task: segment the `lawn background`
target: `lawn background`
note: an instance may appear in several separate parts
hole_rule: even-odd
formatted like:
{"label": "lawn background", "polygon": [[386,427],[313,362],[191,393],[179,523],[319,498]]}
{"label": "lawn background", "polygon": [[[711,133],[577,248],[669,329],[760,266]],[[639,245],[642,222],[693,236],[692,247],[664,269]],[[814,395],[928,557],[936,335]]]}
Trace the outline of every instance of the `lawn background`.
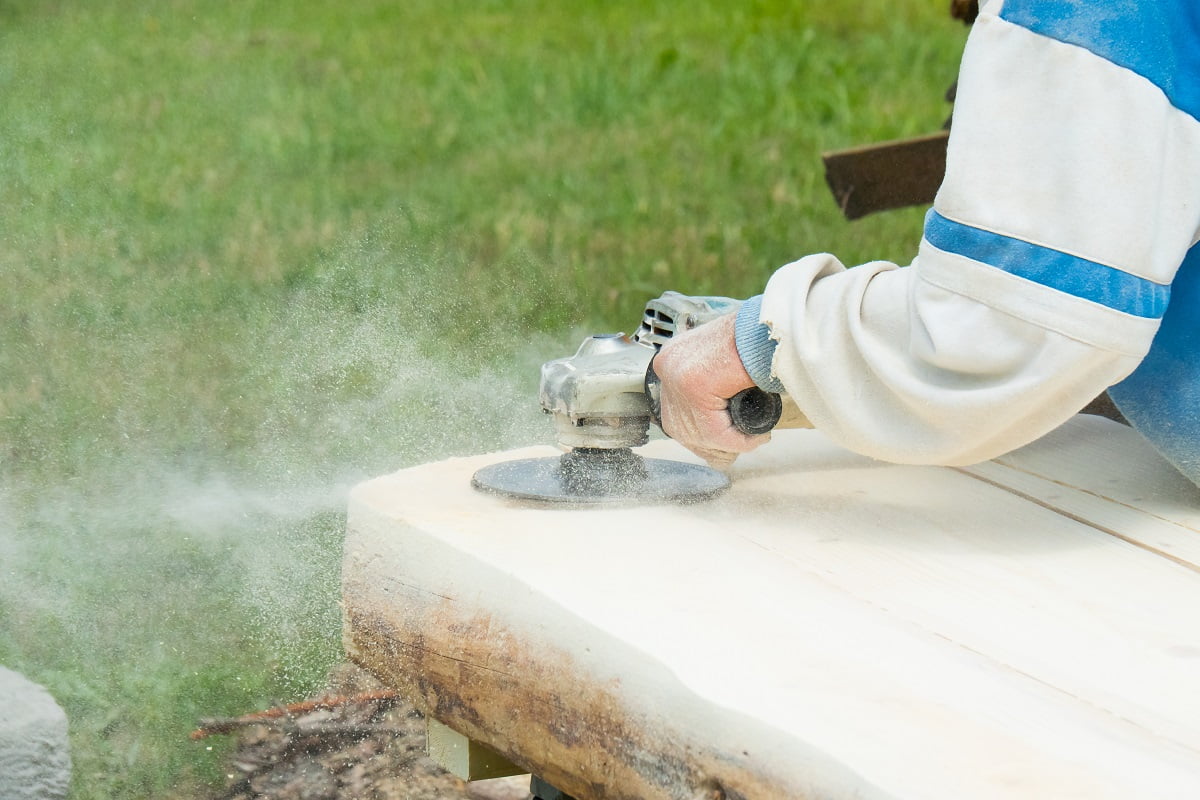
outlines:
{"label": "lawn background", "polygon": [[880,258],[909,262],[920,234],[921,208],[844,222],[822,181],[821,151],[928,132],[941,127],[965,32],[943,5],[912,0],[549,2],[545,0],[284,3],[178,0],[150,3],[0,1],[0,589],[0,662],[47,686],[71,717],[75,799],[193,797],[220,783],[222,743],[186,740],[199,716],[239,713],[306,696],[340,655],[337,587],[345,490],[358,479],[437,458],[551,439],[535,399],[537,364],[570,353],[585,332],[633,329],[644,301],[666,290],[746,296],[758,292],[775,267],[813,251],[833,251],[848,264]]}

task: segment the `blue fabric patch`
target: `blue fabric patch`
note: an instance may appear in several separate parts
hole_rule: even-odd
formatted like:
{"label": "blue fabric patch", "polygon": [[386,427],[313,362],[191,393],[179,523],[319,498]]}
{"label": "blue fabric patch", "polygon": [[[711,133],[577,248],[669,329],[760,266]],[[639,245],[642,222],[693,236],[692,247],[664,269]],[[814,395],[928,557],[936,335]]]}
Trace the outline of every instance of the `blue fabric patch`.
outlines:
{"label": "blue fabric patch", "polygon": [[924,236],[927,241],[938,249],[993,266],[1017,276],[1131,315],[1153,319],[1161,317],[1166,310],[1171,288],[1105,265],[1052,249],[950,220],[931,209],[926,216]]}
{"label": "blue fabric patch", "polygon": [[1132,425],[1184,474],[1194,482],[1200,485],[1200,244],[1192,247],[1178,271],[1172,286],[1172,300],[1148,353],[1137,369],[1125,380],[1109,389],[1110,397]]}
{"label": "blue fabric patch", "polygon": [[1000,14],[1001,18],[1039,34],[1086,49],[1100,57],[1140,75],[1159,87],[1173,105],[1194,118],[1200,119],[1200,3],[1195,0],[1006,0]]}

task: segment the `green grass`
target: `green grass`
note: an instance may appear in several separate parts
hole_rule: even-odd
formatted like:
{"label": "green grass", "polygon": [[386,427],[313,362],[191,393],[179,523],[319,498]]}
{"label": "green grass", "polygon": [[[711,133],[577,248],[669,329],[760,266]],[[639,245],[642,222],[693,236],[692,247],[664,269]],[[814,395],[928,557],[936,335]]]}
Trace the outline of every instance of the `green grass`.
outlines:
{"label": "green grass", "polygon": [[832,250],[847,262],[913,256],[922,214],[913,209],[849,224],[840,218],[821,178],[820,151],[926,132],[941,126],[964,34],[938,4],[876,0],[556,3],[530,0],[408,3],[0,2],[0,288],[0,662],[48,686],[71,716],[76,799],[185,796],[219,779],[221,746],[186,740],[198,717],[240,712],[304,696],[339,656],[337,590],[344,489],[358,479],[425,460],[549,439],[534,396],[537,363],[571,352],[581,331],[631,329],[645,300],[666,289],[743,296],[757,292],[775,267],[812,251]]}

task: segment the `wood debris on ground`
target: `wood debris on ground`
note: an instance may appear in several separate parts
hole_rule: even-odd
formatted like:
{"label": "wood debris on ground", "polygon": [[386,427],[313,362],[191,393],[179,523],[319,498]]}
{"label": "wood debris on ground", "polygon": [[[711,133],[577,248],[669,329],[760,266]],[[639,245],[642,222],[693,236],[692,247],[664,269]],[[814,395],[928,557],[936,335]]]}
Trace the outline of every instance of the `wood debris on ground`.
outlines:
{"label": "wood debris on ground", "polygon": [[528,800],[528,778],[505,779],[468,784],[438,767],[425,753],[425,724],[422,716],[413,706],[378,683],[368,672],[346,663],[333,671],[327,690],[321,697],[288,706],[229,719],[203,720],[193,739],[224,733],[236,733],[239,738],[226,767],[227,784],[219,800]]}

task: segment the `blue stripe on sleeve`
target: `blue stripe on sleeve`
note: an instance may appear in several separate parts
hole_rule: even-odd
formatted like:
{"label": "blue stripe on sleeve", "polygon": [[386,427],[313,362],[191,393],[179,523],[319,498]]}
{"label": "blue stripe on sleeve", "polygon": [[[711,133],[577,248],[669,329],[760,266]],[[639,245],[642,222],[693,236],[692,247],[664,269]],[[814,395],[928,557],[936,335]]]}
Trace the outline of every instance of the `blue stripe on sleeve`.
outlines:
{"label": "blue stripe on sleeve", "polygon": [[1142,76],[1161,89],[1174,106],[1196,119],[1200,119],[1200,3],[1195,0],[1006,0],[1000,13],[1002,19],[1053,39],[1085,48],[1096,55]]}
{"label": "blue stripe on sleeve", "polygon": [[1168,304],[1170,288],[1105,265],[1052,249],[950,220],[931,209],[926,216],[924,234],[927,241],[936,248],[996,267],[1009,273],[1065,293],[1097,303],[1134,316],[1154,319],[1161,318]]}

